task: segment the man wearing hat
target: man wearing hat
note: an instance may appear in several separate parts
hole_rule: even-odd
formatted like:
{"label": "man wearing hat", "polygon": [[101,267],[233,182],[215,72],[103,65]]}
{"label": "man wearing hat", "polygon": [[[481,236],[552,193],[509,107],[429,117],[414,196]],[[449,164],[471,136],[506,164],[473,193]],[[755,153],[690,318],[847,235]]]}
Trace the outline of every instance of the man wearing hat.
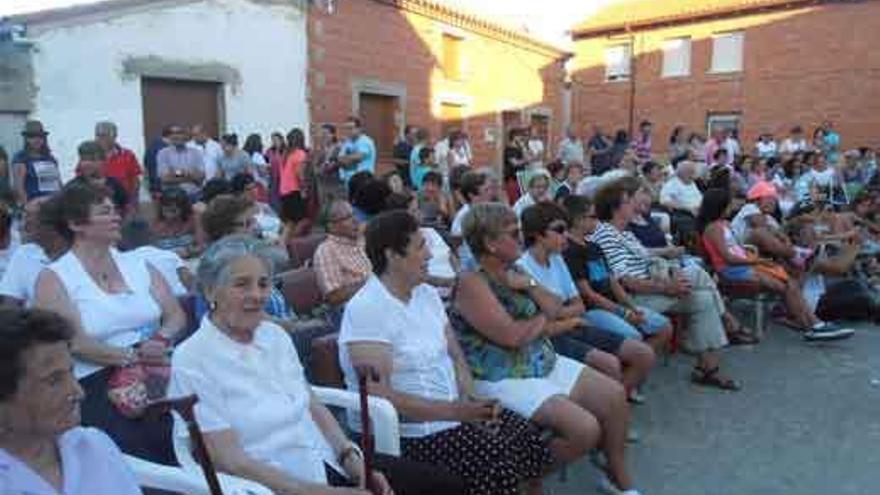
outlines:
{"label": "man wearing hat", "polygon": [[85,141],[80,144],[78,148],[79,161],[76,168],[78,180],[83,180],[95,185],[106,188],[110,191],[111,199],[121,216],[125,217],[128,212],[130,199],[125,188],[119,180],[114,177],[109,177],[104,174],[107,169],[105,149],[96,141]]}
{"label": "man wearing hat", "polygon": [[48,134],[44,129],[42,123],[36,119],[27,122],[22,133],[25,141],[24,148],[13,157],[14,188],[17,195],[17,201],[21,204],[38,197],[49,195],[61,189],[61,179],[57,161],[51,153],[48,146],[46,138]]}
{"label": "man wearing hat", "polygon": [[778,259],[787,261],[799,268],[804,268],[813,254],[813,249],[796,246],[787,236],[781,226],[773,215],[777,208],[778,194],[774,185],[766,181],[758,181],[747,193],[748,202],[739,211],[731,223],[731,227],[734,233],[743,244],[750,244],[756,246],[760,252]]}
{"label": "man wearing hat", "polygon": [[105,152],[105,158],[103,175],[108,178],[113,178],[119,181],[132,203],[136,203],[140,187],[140,178],[142,171],[134,152],[119,145],[117,141],[117,127],[115,123],[106,121],[96,123],[95,130],[95,140]]}

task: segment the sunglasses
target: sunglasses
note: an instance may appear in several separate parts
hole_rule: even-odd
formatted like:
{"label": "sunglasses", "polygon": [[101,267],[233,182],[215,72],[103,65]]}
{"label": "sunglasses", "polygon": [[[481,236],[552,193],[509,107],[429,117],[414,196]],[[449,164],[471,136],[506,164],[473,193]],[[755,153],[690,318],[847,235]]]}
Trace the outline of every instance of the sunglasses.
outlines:
{"label": "sunglasses", "polygon": [[568,229],[567,225],[563,224],[557,224],[555,225],[549,226],[547,230],[550,231],[555,232],[559,234],[562,234],[566,233]]}

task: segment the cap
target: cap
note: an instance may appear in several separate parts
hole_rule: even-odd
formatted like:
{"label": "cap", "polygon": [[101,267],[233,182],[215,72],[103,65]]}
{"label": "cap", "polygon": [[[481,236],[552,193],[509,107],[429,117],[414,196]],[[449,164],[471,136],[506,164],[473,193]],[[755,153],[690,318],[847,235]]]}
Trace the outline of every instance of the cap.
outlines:
{"label": "cap", "polygon": [[778,194],[776,188],[772,183],[765,181],[760,181],[753,186],[747,193],[747,199],[751,201],[758,200],[764,198],[770,198],[774,199],[778,198]]}
{"label": "cap", "polygon": [[22,135],[26,137],[41,136],[45,137],[49,133],[44,130],[43,124],[38,120],[31,120],[26,122]]}

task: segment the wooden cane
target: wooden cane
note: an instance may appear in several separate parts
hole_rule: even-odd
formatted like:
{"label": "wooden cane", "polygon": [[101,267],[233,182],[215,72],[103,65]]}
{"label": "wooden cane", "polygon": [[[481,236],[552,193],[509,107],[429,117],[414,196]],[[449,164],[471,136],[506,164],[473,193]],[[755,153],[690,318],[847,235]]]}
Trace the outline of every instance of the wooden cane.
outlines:
{"label": "wooden cane", "polygon": [[195,454],[210,490],[211,495],[224,495],[215,468],[207,450],[205,443],[194,414],[194,406],[199,400],[196,394],[174,399],[165,399],[152,402],[148,408],[148,414],[163,414],[172,410],[177,412],[185,421],[191,441],[195,450]]}
{"label": "wooden cane", "polygon": [[373,477],[373,473],[374,441],[369,413],[368,392],[368,379],[375,379],[376,374],[374,368],[367,366],[359,366],[356,371],[358,376],[359,393],[360,403],[360,414],[362,434],[361,439],[361,448],[364,455],[364,465],[365,487],[375,495],[380,495],[379,487],[376,486]]}

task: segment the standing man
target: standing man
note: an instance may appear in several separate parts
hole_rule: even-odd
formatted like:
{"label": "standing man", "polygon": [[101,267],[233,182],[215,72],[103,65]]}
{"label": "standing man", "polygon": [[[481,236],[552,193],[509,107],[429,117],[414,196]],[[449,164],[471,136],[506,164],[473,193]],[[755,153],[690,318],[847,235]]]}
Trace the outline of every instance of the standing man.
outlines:
{"label": "standing man", "polygon": [[573,163],[583,164],[585,156],[583,144],[576,134],[573,126],[567,126],[564,139],[560,142],[557,155],[557,159],[567,166]]}
{"label": "standing man", "polygon": [[170,145],[161,150],[157,155],[157,174],[160,179],[162,188],[173,186],[180,186],[193,199],[197,198],[203,181],[205,177],[205,169],[202,154],[197,148],[187,146],[187,135],[185,129],[178,125],[172,125],[169,130],[169,139]]}
{"label": "standing man", "polygon": [[161,181],[157,171],[157,165],[156,158],[159,152],[164,148],[170,145],[170,132],[171,126],[166,126],[162,128],[161,136],[153,140],[145,151],[143,160],[144,168],[146,172],[148,181],[148,188],[151,193],[157,193],[161,188]]}
{"label": "standing man", "polygon": [[393,152],[393,160],[398,174],[407,186],[412,187],[411,181],[409,176],[410,160],[413,147],[415,144],[415,135],[417,130],[417,126],[405,125],[403,138],[395,145]]}
{"label": "standing man", "polygon": [[645,120],[640,123],[639,131],[632,144],[638,160],[639,164],[643,164],[650,161],[652,152],[652,132],[653,126],[650,121]]}
{"label": "standing man", "polygon": [[208,180],[220,176],[220,171],[219,162],[223,155],[223,151],[222,146],[207,133],[203,124],[197,124],[192,126],[191,131],[192,138],[189,142],[188,145],[197,149],[202,153],[205,177]]}
{"label": "standing man", "polygon": [[825,155],[827,162],[833,166],[836,166],[839,159],[840,141],[840,136],[833,128],[831,121],[823,121],[822,128],[824,132]]}
{"label": "standing man", "polygon": [[349,179],[355,174],[362,171],[367,171],[374,175],[376,163],[376,148],[373,140],[363,133],[361,118],[351,116],[345,122],[343,129],[346,139],[338,160],[340,164],[340,179],[347,184]]}
{"label": "standing man", "polygon": [[117,141],[118,132],[116,124],[108,121],[96,123],[95,130],[95,140],[104,151],[104,167],[101,174],[107,178],[112,178],[119,182],[125,191],[131,206],[137,205],[140,188],[140,178],[142,171],[136,157],[132,151],[119,145]]}
{"label": "standing man", "polygon": [[587,144],[587,151],[590,156],[590,163],[593,175],[601,175],[611,167],[611,152],[612,148],[608,138],[604,134],[602,128],[597,124],[593,126],[593,134]]}

